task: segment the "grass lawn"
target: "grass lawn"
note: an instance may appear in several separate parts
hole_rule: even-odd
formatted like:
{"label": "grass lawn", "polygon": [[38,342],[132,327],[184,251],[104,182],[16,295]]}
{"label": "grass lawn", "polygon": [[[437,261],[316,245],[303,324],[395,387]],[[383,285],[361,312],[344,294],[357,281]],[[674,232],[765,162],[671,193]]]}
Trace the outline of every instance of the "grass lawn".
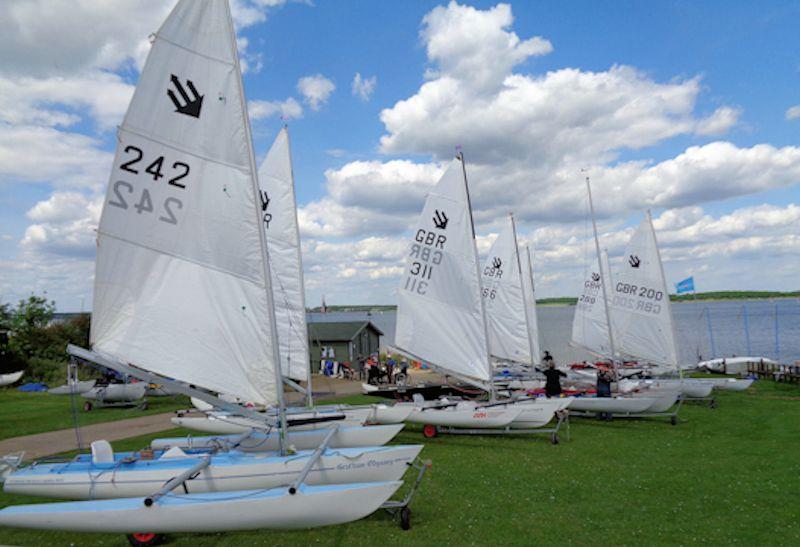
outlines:
{"label": "grass lawn", "polygon": [[[69,395],[51,395],[45,392],[26,393],[13,389],[0,389],[0,440],[17,436],[64,429],[73,427],[73,413]],[[148,410],[125,408],[109,408],[95,409],[89,412],[83,410],[84,399],[78,396],[76,400],[79,424],[86,425],[166,412],[191,406],[187,398],[181,396],[169,397],[148,397]]]}
{"label": "grass lawn", "polygon": [[[433,466],[412,506],[412,529],[404,533],[383,511],[348,525],[305,531],[283,532],[262,531],[219,534],[187,534],[171,536],[171,545],[201,546],[206,545],[512,545],[572,543],[623,544],[800,544],[800,521],[797,517],[797,494],[800,482],[800,388],[762,382],[744,393],[722,392],[717,410],[688,404],[681,413],[687,421],[674,427],[663,421],[598,421],[573,419],[571,440],[552,447],[544,437],[524,438],[443,436],[426,442],[423,457],[433,459]],[[97,535],[0,529],[0,543],[23,545],[126,545],[121,535]],[[395,441],[402,443],[423,443],[419,428],[410,425]],[[120,449],[140,447],[152,436],[114,443]],[[39,501],[19,496],[0,495],[0,505]]]}

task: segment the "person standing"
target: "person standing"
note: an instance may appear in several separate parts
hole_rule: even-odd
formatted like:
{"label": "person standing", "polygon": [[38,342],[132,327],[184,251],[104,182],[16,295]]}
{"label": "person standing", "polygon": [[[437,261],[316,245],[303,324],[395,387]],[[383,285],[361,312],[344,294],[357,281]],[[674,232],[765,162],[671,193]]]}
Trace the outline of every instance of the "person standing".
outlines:
{"label": "person standing", "polygon": [[357,358],[357,372],[359,381],[363,381],[365,378],[365,360],[362,354],[359,354]]}
{"label": "person standing", "polygon": [[536,370],[542,373],[546,377],[545,390],[545,394],[548,398],[555,397],[560,397],[562,390],[560,382],[560,377],[566,377],[567,374],[555,368],[555,364],[551,357],[549,361],[548,369],[542,370],[537,367]]}
{"label": "person standing", "polygon": [[[601,365],[597,370],[597,382],[596,387],[597,393],[597,397],[605,397],[603,398],[611,397],[611,384],[613,380],[613,375],[607,366]],[[609,420],[613,419],[611,413],[606,412],[602,412],[598,415],[602,419]]]}

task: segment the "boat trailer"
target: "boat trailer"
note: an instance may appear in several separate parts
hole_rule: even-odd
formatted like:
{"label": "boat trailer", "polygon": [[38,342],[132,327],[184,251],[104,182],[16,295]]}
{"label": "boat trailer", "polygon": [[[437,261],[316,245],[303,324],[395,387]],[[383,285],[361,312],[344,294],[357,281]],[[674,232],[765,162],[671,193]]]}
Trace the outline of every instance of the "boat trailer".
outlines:
{"label": "boat trailer", "polygon": [[517,429],[507,426],[500,428],[461,428],[449,426],[438,426],[427,424],[423,426],[423,435],[427,438],[434,438],[440,434],[463,435],[549,435],[551,444],[555,445],[560,443],[559,434],[562,426],[566,426],[567,440],[571,440],[569,418],[572,412],[567,409],[555,412],[557,419],[555,425],[550,428],[533,428]]}

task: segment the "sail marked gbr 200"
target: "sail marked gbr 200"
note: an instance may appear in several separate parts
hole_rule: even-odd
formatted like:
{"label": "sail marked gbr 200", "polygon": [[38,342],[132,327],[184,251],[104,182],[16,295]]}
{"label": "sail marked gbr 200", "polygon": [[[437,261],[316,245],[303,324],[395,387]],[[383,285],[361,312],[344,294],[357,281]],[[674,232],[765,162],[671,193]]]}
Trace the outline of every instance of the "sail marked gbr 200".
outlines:
{"label": "sail marked gbr 200", "polygon": [[[191,171],[188,157],[176,151],[164,154],[154,148],[155,143],[149,140],[133,143],[120,148],[118,163],[115,167],[115,178],[109,197],[109,205],[126,210],[134,210],[138,215],[147,214],[157,214],[159,220],[168,224],[178,224],[183,204],[180,191],[186,190],[188,177]],[[175,112],[199,119],[202,108],[203,96],[198,93],[191,79],[185,82],[195,98],[191,100],[179,79],[173,73],[170,78],[170,82],[183,99],[183,103],[177,98],[173,89],[168,89],[166,95],[176,107]],[[152,191],[155,184],[163,185],[174,190],[154,200]]]}
{"label": "sail marked gbr 200", "polygon": [[428,284],[426,280],[431,280],[435,266],[441,264],[444,250],[447,239],[443,232],[446,228],[449,220],[445,212],[436,209],[432,220],[435,230],[426,230],[422,227],[416,232],[409,256],[412,259],[405,282],[405,289],[422,295],[426,294]]}
{"label": "sail marked gbr 200", "polygon": [[[664,297],[664,291],[648,287],[642,284],[628,283],[620,281],[615,284],[614,289],[613,306],[645,313],[649,313],[657,315],[661,313],[661,302]],[[641,259],[635,255],[630,255],[628,259],[628,265],[633,269],[638,269],[641,264]]]}

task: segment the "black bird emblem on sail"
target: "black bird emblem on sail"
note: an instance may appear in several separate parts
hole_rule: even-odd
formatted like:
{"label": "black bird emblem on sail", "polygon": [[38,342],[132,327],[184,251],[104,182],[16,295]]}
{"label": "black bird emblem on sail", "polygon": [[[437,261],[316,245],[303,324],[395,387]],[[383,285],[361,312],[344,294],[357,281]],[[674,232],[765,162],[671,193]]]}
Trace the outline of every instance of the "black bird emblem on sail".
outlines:
{"label": "black bird emblem on sail", "polygon": [[591,277],[592,281],[597,282],[601,281],[600,280],[600,274],[595,272],[594,271],[591,275]]}
{"label": "black bird emblem on sail", "polygon": [[440,211],[437,209],[433,218],[433,222],[436,228],[444,230],[447,226],[449,220],[447,216],[444,211]]}
{"label": "black bird emblem on sail", "polygon": [[639,257],[635,255],[630,255],[629,258],[629,263],[632,268],[639,268],[641,263],[641,261]]}
{"label": "black bird emblem on sail", "polygon": [[[176,96],[175,91],[168,89],[167,94],[176,108],[176,112],[197,118],[199,119],[203,102],[204,96],[199,94],[192,80],[186,79],[186,89],[176,75],[171,74],[170,80],[180,97]],[[192,97],[188,94],[191,93]]]}
{"label": "black bird emblem on sail", "polygon": [[496,269],[500,269],[502,265],[502,260],[498,257],[494,257],[492,263],[493,268]]}

